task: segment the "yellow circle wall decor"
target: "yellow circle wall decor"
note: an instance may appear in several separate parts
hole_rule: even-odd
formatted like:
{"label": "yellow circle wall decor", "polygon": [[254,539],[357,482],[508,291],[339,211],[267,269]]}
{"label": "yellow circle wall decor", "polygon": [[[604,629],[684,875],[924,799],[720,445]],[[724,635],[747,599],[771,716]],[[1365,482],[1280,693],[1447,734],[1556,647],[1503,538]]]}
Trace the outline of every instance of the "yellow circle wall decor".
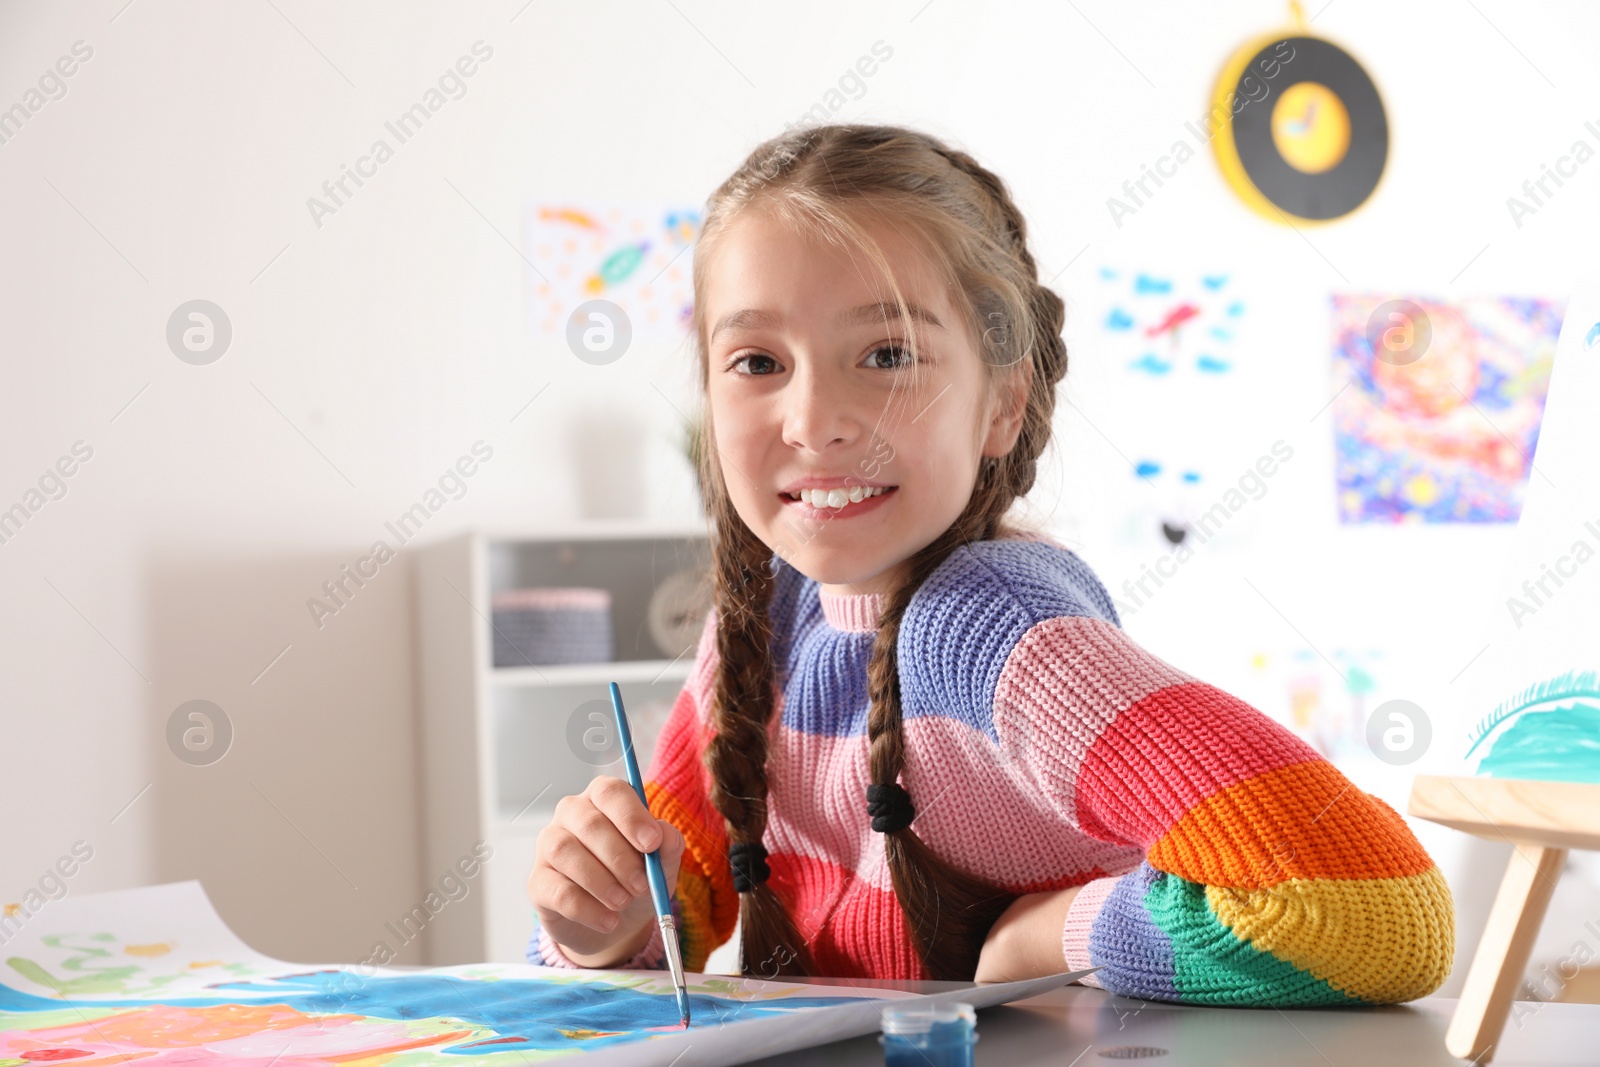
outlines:
{"label": "yellow circle wall decor", "polygon": [[1373,79],[1353,56],[1331,41],[1311,34],[1299,17],[1299,4],[1290,4],[1298,23],[1293,30],[1252,39],[1232,55],[1224,66],[1214,89],[1211,114],[1217,130],[1211,142],[1225,180],[1245,204],[1266,218],[1287,224],[1332,222],[1349,214],[1366,202],[1378,187],[1389,153],[1389,126],[1383,103]]}

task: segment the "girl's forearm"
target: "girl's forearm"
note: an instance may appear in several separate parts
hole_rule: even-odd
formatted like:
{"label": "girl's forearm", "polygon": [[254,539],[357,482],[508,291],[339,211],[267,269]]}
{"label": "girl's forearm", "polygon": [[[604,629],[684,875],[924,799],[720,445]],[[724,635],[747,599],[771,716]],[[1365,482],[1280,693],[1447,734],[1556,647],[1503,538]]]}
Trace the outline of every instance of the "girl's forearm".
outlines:
{"label": "girl's forearm", "polygon": [[1014,901],[994,924],[982,948],[974,980],[983,982],[996,981],[1012,981],[1060,973],[1068,969],[1062,950],[1062,932],[1068,910],[1080,887],[1071,887],[1065,890],[1026,894]]}

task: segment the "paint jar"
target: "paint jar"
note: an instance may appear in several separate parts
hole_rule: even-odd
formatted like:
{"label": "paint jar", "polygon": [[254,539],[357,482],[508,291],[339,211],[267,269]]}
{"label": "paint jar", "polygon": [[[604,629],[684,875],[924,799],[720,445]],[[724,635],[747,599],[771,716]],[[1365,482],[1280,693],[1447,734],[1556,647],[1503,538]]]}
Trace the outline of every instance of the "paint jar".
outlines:
{"label": "paint jar", "polygon": [[969,1003],[946,1003],[940,1004],[913,1003],[903,1006],[889,1006],[882,1011],[880,1043],[885,1051],[885,1067],[973,1067],[973,1046],[978,1038],[975,1029],[975,1009]]}

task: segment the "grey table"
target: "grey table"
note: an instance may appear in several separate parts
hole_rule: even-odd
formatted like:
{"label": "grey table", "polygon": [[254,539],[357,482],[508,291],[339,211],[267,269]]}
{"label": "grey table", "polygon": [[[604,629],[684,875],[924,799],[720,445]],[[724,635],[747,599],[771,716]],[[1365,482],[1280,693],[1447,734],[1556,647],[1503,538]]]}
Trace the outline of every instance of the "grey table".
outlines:
{"label": "grey table", "polygon": [[[1288,1010],[1190,1007],[1113,996],[1101,990],[1071,984],[1036,997],[978,1011],[975,1063],[980,1067],[1096,1067],[1133,1059],[1163,1067],[1285,1065],[1316,1067],[1373,1067],[1395,1063],[1411,1067],[1464,1067],[1465,1062],[1446,1053],[1443,1038],[1457,1001],[1432,997],[1392,1007]],[[1518,1003],[1492,1065],[1502,1066],[1600,1064],[1600,1005]],[[823,1064],[833,1067],[882,1067],[883,1051],[874,1034],[756,1061],[765,1067],[800,1067]],[[872,984],[916,992],[936,992],[969,987],[967,982],[876,982]]]}

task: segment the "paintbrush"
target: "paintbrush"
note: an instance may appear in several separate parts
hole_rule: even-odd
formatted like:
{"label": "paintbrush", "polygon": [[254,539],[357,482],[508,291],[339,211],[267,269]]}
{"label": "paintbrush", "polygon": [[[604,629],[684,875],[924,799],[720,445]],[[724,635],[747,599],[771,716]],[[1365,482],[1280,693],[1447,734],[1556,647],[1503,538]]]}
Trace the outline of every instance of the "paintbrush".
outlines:
{"label": "paintbrush", "polygon": [[[648,881],[664,944],[667,962],[674,983],[683,1026],[686,1030],[690,1024],[690,1009],[683,964],[670,903],[670,896],[659,853],[659,847],[644,855]],[[612,681],[610,691],[628,781],[634,788],[641,802],[648,809],[643,780],[634,751],[628,720],[618,685]]]}

